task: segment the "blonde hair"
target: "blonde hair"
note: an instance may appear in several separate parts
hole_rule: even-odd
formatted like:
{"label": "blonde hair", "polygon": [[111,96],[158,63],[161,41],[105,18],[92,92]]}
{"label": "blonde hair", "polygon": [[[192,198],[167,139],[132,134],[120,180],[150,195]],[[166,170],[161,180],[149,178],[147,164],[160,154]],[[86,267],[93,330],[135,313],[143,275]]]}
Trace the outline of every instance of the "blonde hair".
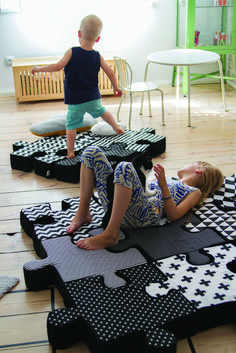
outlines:
{"label": "blonde hair", "polygon": [[196,163],[201,167],[202,171],[201,178],[197,179],[196,187],[200,189],[202,193],[202,195],[201,199],[198,204],[205,200],[209,195],[210,194],[215,192],[222,186],[224,179],[224,177],[222,173],[218,167],[214,166],[207,162],[204,162],[200,161]]}
{"label": "blonde hair", "polygon": [[80,30],[83,35],[84,35],[86,40],[93,41],[95,41],[99,36],[101,32],[102,28],[103,25],[101,20],[95,15],[88,15],[82,19],[80,26]]}

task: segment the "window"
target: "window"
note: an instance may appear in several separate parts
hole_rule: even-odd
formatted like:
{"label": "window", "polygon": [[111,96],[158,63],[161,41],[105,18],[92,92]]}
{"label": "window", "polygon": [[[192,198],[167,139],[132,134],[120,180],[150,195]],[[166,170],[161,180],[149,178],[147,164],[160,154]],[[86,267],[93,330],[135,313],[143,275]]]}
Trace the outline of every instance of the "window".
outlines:
{"label": "window", "polygon": [[0,13],[17,12],[18,12],[22,9],[21,8],[20,0],[0,0]]}

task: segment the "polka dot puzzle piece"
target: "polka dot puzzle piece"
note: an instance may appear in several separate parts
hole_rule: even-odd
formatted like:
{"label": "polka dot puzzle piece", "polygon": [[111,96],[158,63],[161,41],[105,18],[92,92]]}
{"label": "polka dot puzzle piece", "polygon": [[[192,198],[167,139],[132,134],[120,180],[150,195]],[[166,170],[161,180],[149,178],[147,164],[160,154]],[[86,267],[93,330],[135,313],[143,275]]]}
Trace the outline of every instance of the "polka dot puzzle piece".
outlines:
{"label": "polka dot puzzle piece", "polygon": [[162,325],[175,320],[195,314],[195,308],[177,291],[170,291],[167,295],[153,298],[146,293],[145,287],[149,282],[155,278],[158,282],[163,280],[163,275],[153,266],[149,264],[140,265],[117,271],[117,275],[127,279],[127,285],[122,287],[114,288],[109,288],[103,285],[103,278],[100,276],[85,278],[80,281],[72,281],[65,284],[68,292],[72,299],[71,303],[73,308],[53,310],[49,315],[47,322],[49,340],[52,345],[57,348],[62,348],[74,343],[78,340],[78,336],[83,332],[86,343],[92,352],[128,352],[127,349],[137,352],[145,352],[149,351],[156,352],[173,352],[176,347],[176,339],[174,334],[163,329]]}

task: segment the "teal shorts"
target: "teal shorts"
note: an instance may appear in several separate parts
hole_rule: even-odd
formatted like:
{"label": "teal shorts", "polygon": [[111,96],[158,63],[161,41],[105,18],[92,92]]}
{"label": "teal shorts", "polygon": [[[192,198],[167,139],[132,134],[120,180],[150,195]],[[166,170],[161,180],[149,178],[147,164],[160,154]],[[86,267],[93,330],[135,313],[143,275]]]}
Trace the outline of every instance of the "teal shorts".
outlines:
{"label": "teal shorts", "polygon": [[89,114],[95,119],[101,116],[106,110],[106,108],[102,106],[101,99],[96,99],[98,100],[95,100],[84,103],[73,105],[68,105],[68,109],[66,126],[66,130],[70,130],[78,128],[83,126],[83,122],[84,114],[87,113]]}

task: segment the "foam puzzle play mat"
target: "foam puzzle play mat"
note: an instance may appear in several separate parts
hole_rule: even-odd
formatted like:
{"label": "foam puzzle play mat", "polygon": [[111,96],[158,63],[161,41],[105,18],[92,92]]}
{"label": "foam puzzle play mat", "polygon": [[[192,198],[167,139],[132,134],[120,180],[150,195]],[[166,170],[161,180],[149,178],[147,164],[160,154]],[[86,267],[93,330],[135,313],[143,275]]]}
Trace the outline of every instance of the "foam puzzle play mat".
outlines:
{"label": "foam puzzle play mat", "polygon": [[152,157],[156,157],[165,152],[166,146],[166,137],[155,134],[155,129],[149,128],[144,128],[139,131],[126,130],[124,134],[120,135],[104,136],[96,134],[91,131],[87,131],[77,134],[75,142],[75,158],[67,159],[67,153],[66,136],[51,136],[43,137],[35,141],[30,143],[23,141],[16,142],[13,146],[13,151],[10,155],[11,168],[27,172],[34,170],[36,174],[49,179],[54,178],[60,181],[75,183],[79,183],[79,178],[81,154],[86,147],[91,145],[95,145],[101,147],[110,161],[118,162],[122,160],[131,161],[137,154],[148,150]]}
{"label": "foam puzzle play mat", "polygon": [[79,205],[79,197],[62,200],[61,209],[54,211],[49,202],[22,209],[20,216],[22,228],[32,238],[35,250],[41,259],[28,262],[24,266],[25,283],[29,290],[41,290],[54,284],[59,290],[64,300],[65,308],[53,310],[48,314],[47,329],[49,342],[56,349],[64,349],[71,346],[80,340],[85,341],[92,353],[130,352],[147,353],[169,353],[176,352],[177,340],[191,336],[199,332],[227,323],[236,323],[236,175],[226,178],[220,190],[206,200],[199,209],[195,209],[188,222],[189,214],[176,222],[150,228],[120,231],[120,240],[118,245],[107,249],[92,251],[86,251],[76,247],[75,242],[79,239],[96,235],[103,231],[101,227],[103,211],[96,192],[91,200],[90,211],[94,220],[88,225],[84,225],[70,236],[65,232]]}

